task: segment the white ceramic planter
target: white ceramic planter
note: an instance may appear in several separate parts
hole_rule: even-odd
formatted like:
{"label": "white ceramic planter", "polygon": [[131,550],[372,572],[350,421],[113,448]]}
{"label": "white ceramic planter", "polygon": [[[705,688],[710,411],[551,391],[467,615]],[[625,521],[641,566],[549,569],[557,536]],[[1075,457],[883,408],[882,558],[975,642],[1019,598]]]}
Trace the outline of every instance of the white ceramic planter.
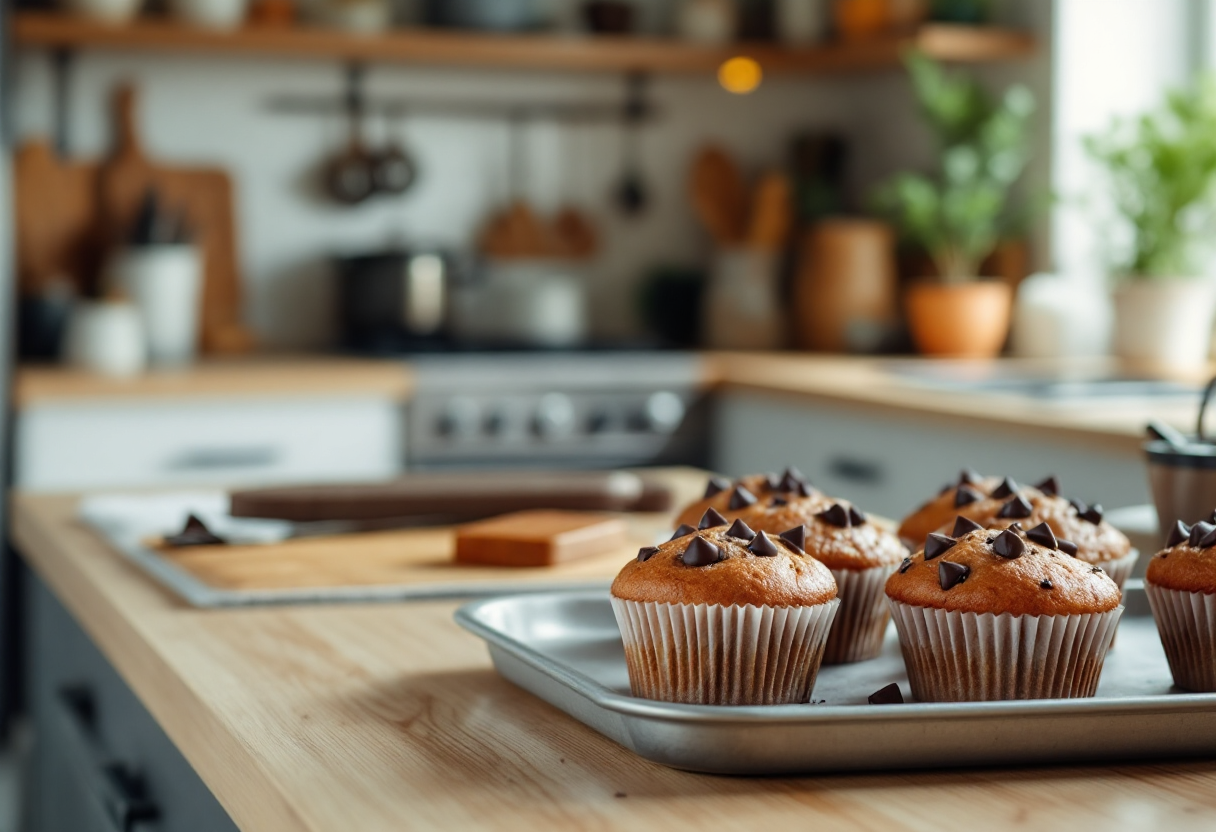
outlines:
{"label": "white ceramic planter", "polygon": [[155,365],[170,367],[186,365],[194,360],[197,350],[203,271],[201,251],[192,245],[158,245],[123,249],[114,254],[108,265],[107,280],[109,285],[133,301],[142,318],[150,362]]}
{"label": "white ceramic planter", "polygon": [[70,365],[105,375],[120,377],[127,377],[139,374],[146,367],[146,353],[143,324],[138,310],[130,302],[110,301],[95,302],[81,301],[74,306],[66,328],[63,351],[65,361]]}
{"label": "white ceramic planter", "polygon": [[1213,322],[1216,315],[1216,283],[1209,279],[1161,279],[1148,280],[1126,280],[1114,291],[1115,323],[1113,337],[1113,353],[1120,358],[1175,367],[1197,367],[1207,363],[1210,351]]}

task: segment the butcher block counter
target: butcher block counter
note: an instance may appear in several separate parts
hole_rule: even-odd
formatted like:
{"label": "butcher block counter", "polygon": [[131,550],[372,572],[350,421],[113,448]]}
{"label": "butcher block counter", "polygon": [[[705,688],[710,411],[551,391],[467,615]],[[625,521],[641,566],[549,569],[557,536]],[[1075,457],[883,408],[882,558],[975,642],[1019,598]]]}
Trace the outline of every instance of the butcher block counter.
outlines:
{"label": "butcher block counter", "polygon": [[189,609],[149,581],[75,520],[73,497],[19,495],[13,497],[13,535],[17,549],[124,679],[240,829],[260,832],[428,829],[780,829],[949,830],[1211,828],[1216,822],[1216,762],[1083,768],[928,772],[784,779],[727,778],[683,773],[644,761],[495,675],[483,643],[455,626],[451,602],[204,610]]}

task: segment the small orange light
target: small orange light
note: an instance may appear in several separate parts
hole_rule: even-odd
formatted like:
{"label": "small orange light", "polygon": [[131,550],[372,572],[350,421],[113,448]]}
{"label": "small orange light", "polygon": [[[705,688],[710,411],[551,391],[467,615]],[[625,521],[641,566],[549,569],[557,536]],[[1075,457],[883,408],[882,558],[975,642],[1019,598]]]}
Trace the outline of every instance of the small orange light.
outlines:
{"label": "small orange light", "polygon": [[763,77],[763,72],[758,62],[751,58],[742,56],[737,56],[729,59],[720,66],[718,72],[718,79],[721,86],[730,93],[742,95],[752,93],[760,84]]}

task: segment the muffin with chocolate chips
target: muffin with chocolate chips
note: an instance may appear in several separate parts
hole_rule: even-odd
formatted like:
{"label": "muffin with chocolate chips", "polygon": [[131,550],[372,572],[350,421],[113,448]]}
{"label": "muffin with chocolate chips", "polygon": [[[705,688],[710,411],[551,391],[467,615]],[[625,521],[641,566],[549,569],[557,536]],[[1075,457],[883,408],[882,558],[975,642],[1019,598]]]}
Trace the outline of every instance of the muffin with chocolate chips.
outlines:
{"label": "muffin with chocolate chips", "polygon": [[1145,587],[1176,687],[1198,692],[1216,692],[1216,512],[1210,522],[1201,521],[1190,527],[1181,521],[1176,522],[1169,535],[1166,548],[1154,555],[1147,568]]}
{"label": "muffin with chocolate chips", "polygon": [[1016,523],[1027,529],[1046,524],[1063,549],[1084,562],[1101,567],[1121,589],[1134,568],[1138,553],[1124,534],[1105,521],[1102,507],[1066,499],[1058,494],[1058,484],[1054,476],[1034,487],[1021,486],[1007,477],[988,499],[971,503],[959,510],[958,514],[974,520],[986,528],[1005,529]]}
{"label": "muffin with chocolate chips", "polygon": [[889,615],[883,591],[886,580],[908,551],[893,532],[873,521],[863,512],[847,501],[826,502],[816,498],[799,498],[778,503],[757,504],[736,516],[752,529],[771,533],[791,529],[802,529],[798,545],[808,554],[828,567],[837,583],[840,606],[829,637],[824,660],[826,665],[873,659],[880,653]]}
{"label": "muffin with chocolate chips", "polygon": [[804,499],[827,505],[831,501],[815,489],[797,469],[790,467],[780,475],[773,473],[749,475],[732,482],[722,477],[713,477],[708,481],[704,497],[686,507],[677,518],[677,524],[696,526],[705,512],[711,508],[731,519],[756,505],[780,505],[793,500]]}
{"label": "muffin with chocolate chips", "polygon": [[969,469],[963,469],[955,481],[947,484],[931,499],[902,521],[897,534],[911,546],[919,546],[927,534],[937,531],[943,526],[953,522],[955,517],[961,515],[968,516],[975,505],[990,499],[1000,499],[1009,497],[1015,489],[1029,495],[1040,493],[1053,495],[1058,493],[1058,484],[1054,477],[1049,477],[1035,486],[1018,488],[1011,479],[992,476],[982,476]]}
{"label": "muffin with chocolate chips", "polygon": [[703,529],[690,528],[660,546],[643,548],[619,573],[611,588],[612,604],[622,634],[632,693],[637,697],[695,704],[745,705],[806,703],[809,699],[839,602],[831,572],[792,541],[800,536],[796,531],[785,537],[751,530],[742,520],[709,526],[719,517],[710,515]]}
{"label": "muffin with chocolate chips", "polygon": [[905,560],[887,582],[887,591],[914,697],[921,701],[958,701],[1093,697],[1105,657],[1123,609],[1120,590],[1105,572],[1060,550],[1049,527],[1045,523],[1023,531],[1019,525],[1002,530],[985,529],[970,519],[959,517],[949,533],[929,533],[921,550]]}

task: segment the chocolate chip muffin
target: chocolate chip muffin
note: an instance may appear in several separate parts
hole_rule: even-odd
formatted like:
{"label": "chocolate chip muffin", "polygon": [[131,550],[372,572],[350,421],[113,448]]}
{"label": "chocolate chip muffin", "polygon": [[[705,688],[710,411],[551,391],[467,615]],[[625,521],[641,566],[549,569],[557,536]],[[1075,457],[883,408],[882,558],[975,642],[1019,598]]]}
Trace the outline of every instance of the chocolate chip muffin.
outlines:
{"label": "chocolate chip muffin", "polygon": [[927,534],[939,530],[942,526],[952,522],[963,511],[964,507],[983,500],[1001,491],[1002,480],[998,477],[984,477],[969,469],[963,469],[956,481],[943,486],[936,495],[902,521],[898,531],[900,538],[906,541],[910,547],[919,546]]}
{"label": "chocolate chip muffin", "polygon": [[920,551],[905,560],[886,585],[914,697],[922,701],[952,701],[1076,697],[1092,697],[1122,610],[1120,590],[1104,571],[1062,551],[1046,523],[1023,531],[1019,525],[1002,530],[985,529],[970,519],[959,517],[949,534],[931,533]]}
{"label": "chocolate chip muffin", "polygon": [[793,499],[810,499],[826,504],[831,501],[815,489],[801,472],[791,466],[781,476],[773,473],[748,475],[733,482],[722,477],[713,477],[708,481],[704,497],[684,508],[677,519],[677,525],[696,526],[705,512],[712,508],[730,520],[756,505],[780,505]]}
{"label": "chocolate chip muffin", "polygon": [[752,531],[740,521],[697,529],[680,529],[670,541],[640,550],[636,559],[625,565],[611,587],[612,604],[622,634],[631,686],[634,696],[676,702],[725,705],[787,704],[808,702],[820,666],[829,631],[839,603],[831,571],[801,550],[799,529],[784,536]]}
{"label": "chocolate chip muffin", "polygon": [[751,529],[773,533],[779,530],[803,529],[800,545],[808,554],[828,567],[837,584],[840,607],[830,633],[824,659],[825,665],[870,660],[880,653],[889,615],[883,591],[886,580],[908,551],[893,532],[874,522],[863,512],[847,501],[826,502],[818,496],[760,503],[738,513],[737,518]]}
{"label": "chocolate chip muffin", "polygon": [[1005,529],[1016,523],[1027,529],[1046,523],[1062,549],[1083,561],[1103,568],[1121,590],[1138,557],[1125,535],[1105,521],[1101,505],[1088,505],[1076,500],[1068,500],[1059,495],[1056,477],[1050,477],[1038,486],[1026,487],[1006,478],[988,499],[973,502],[963,507],[958,514],[974,520],[986,528]]}
{"label": "chocolate chip muffin", "polygon": [[1154,555],[1148,565],[1145,586],[1176,687],[1197,692],[1216,692],[1216,511],[1209,522],[1201,521],[1191,527],[1178,520],[1170,531],[1166,548]]}

